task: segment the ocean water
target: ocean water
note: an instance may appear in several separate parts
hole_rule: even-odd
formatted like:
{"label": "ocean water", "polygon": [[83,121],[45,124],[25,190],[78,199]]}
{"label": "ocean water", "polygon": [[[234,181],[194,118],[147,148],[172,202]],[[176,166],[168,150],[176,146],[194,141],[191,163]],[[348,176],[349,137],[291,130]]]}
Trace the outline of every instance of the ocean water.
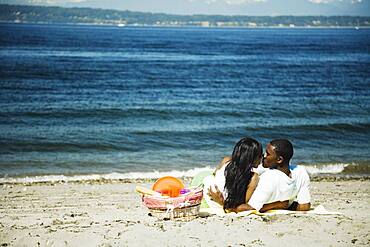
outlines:
{"label": "ocean water", "polygon": [[293,163],[305,165],[311,173],[327,173],[354,172],[370,174],[370,29],[261,29],[161,28],[17,24],[4,24],[0,25],[0,176],[3,181],[26,176],[46,179],[61,176],[89,177],[97,176],[120,177],[151,177],[169,173],[190,175],[204,167],[214,167],[225,155],[230,155],[236,142],[245,135],[255,138],[265,146],[273,138],[289,138],[295,147]]}

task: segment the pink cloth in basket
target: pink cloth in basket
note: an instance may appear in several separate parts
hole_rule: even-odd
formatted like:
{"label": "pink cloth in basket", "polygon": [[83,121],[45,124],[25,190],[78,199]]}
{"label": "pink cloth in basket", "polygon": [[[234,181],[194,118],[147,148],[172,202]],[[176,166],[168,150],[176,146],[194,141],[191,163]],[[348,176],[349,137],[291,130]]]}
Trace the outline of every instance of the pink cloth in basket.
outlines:
{"label": "pink cloth in basket", "polygon": [[152,196],[146,195],[142,197],[143,204],[150,209],[159,209],[180,208],[189,207],[193,206],[198,205],[200,204],[203,196],[203,189],[198,189],[192,191],[187,194],[183,195],[177,197],[163,198],[156,196]]}

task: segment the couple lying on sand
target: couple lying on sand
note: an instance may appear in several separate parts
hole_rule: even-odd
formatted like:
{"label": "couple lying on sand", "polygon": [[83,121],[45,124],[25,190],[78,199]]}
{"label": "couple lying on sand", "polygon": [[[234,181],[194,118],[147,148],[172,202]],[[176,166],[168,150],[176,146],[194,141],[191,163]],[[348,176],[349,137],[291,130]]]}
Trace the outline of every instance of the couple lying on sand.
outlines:
{"label": "couple lying on sand", "polygon": [[262,212],[273,209],[288,209],[293,210],[306,211],[310,209],[310,194],[309,190],[310,180],[307,172],[303,166],[294,166],[290,165],[290,161],[293,155],[293,147],[290,141],[283,139],[277,139],[272,141],[268,144],[264,156],[261,144],[257,141],[251,138],[242,138],[235,146],[231,157],[226,157],[216,169],[212,175],[204,178],[203,182],[205,194],[204,198],[209,207],[222,207],[227,212],[240,212],[248,210],[256,210]]}

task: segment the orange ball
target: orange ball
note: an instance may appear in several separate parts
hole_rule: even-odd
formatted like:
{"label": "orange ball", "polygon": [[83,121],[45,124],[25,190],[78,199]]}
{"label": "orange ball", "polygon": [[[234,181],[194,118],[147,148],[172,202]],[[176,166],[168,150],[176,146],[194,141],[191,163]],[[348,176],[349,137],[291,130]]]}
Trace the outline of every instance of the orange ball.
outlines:
{"label": "orange ball", "polygon": [[184,188],[184,184],[178,179],[174,177],[170,176],[167,176],[160,178],[153,184],[152,189],[153,190],[159,192],[163,195],[166,195],[171,197],[175,197],[179,196],[180,192],[180,190]]}

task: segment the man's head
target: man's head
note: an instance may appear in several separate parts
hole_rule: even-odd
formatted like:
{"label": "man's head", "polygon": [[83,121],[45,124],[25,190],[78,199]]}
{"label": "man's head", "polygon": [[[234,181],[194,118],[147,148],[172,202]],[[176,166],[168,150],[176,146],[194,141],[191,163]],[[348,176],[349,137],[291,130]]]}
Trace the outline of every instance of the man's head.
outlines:
{"label": "man's head", "polygon": [[275,168],[281,166],[289,165],[290,159],[292,158],[293,154],[293,146],[291,142],[285,139],[274,139],[276,140],[272,140],[266,147],[266,150],[265,155],[263,161],[263,167],[268,168]]}

